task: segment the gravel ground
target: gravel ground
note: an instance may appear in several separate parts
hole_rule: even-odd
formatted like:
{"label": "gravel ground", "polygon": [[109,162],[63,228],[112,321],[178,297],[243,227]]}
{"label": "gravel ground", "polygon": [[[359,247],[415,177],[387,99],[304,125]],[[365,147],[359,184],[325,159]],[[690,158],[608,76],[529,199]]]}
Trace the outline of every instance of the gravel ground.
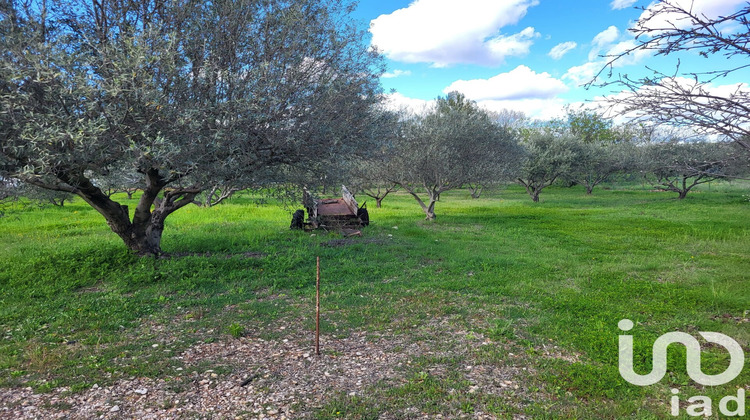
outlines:
{"label": "gravel ground", "polygon": [[[286,419],[304,418],[333,398],[356,397],[367,398],[374,386],[379,389],[406,383],[406,373],[414,357],[470,355],[488,345],[497,345],[484,337],[453,329],[450,322],[444,320],[420,327],[420,337],[431,337],[417,340],[406,335],[369,335],[364,332],[355,332],[345,338],[321,337],[322,356],[316,356],[308,334],[293,326],[296,331],[279,340],[264,340],[256,337],[228,338],[219,342],[198,344],[175,356],[187,367],[222,366],[216,371],[178,368],[170,377],[120,380],[109,386],[95,386],[73,395],[64,387],[42,394],[34,393],[31,388],[13,389],[0,389],[0,418],[19,419],[191,419],[199,418]],[[527,393],[521,382],[528,373],[524,367],[500,367],[496,364],[462,366],[464,377],[471,385],[468,392],[490,395],[508,395],[508,401],[520,401],[518,396]],[[380,418],[453,418],[449,412],[444,416],[429,416],[414,407],[399,413],[383,413]],[[445,373],[446,366],[436,365],[428,369],[430,374],[439,376]],[[460,417],[481,419],[494,417],[478,411]]]}

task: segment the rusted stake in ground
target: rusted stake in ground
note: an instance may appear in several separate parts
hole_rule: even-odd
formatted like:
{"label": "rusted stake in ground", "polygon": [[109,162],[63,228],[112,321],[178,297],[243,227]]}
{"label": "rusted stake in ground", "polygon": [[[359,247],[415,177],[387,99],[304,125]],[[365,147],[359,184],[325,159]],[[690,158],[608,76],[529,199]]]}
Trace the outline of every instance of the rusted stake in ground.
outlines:
{"label": "rusted stake in ground", "polygon": [[316,355],[320,355],[319,343],[320,327],[320,259],[319,255],[316,259],[317,270],[316,281],[316,324],[315,347],[315,351]]}

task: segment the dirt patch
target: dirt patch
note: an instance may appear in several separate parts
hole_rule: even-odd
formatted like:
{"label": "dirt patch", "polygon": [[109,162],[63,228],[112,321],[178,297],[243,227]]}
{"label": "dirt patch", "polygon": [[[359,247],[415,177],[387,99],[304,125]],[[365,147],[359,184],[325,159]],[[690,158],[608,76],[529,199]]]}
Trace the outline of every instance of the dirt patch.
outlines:
{"label": "dirt patch", "polygon": [[556,345],[542,345],[541,348],[543,356],[547,358],[554,359],[562,360],[571,363],[580,363],[582,355],[578,353],[569,351],[560,347]]}
{"label": "dirt patch", "polygon": [[[81,393],[71,394],[64,387],[45,394],[34,393],[31,388],[0,390],[0,417],[21,419],[42,418],[48,419],[132,418],[145,419],[230,418],[287,419],[308,417],[334,398],[381,398],[382,390],[407,384],[417,363],[431,375],[441,377],[451,370],[459,369],[464,379],[470,383],[469,394],[501,395],[517,402],[519,395],[526,395],[525,378],[529,373],[519,360],[507,365],[472,360],[472,355],[497,344],[480,335],[467,339],[468,332],[457,328],[451,323],[433,320],[419,327],[418,337],[382,331],[377,334],[356,331],[344,338],[327,335],[321,337],[321,356],[314,355],[310,332],[293,322],[275,327],[291,332],[283,338],[267,340],[257,337],[228,338],[219,342],[197,344],[174,356],[184,367],[176,367],[157,378],[132,377],[105,387],[95,386]],[[418,411],[407,413],[383,412],[380,418],[435,418]],[[467,359],[467,365],[447,366],[440,360]],[[479,409],[466,418],[495,418]],[[437,361],[424,366],[424,359]]]}
{"label": "dirt patch", "polygon": [[746,323],[750,323],[750,317],[747,316],[750,315],[750,310],[744,312],[743,316],[734,316],[731,314],[726,313],[721,315],[713,316],[712,315],[711,319],[724,323],[734,323],[739,324]]}

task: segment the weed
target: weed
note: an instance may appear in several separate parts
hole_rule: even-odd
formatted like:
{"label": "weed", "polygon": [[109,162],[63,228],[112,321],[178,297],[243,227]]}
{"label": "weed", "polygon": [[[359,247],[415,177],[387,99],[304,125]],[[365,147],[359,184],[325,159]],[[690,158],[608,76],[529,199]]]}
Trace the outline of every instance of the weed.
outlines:
{"label": "weed", "polygon": [[227,329],[228,329],[230,335],[235,338],[239,338],[243,336],[245,332],[245,330],[244,326],[240,325],[241,324],[235,322],[235,323],[230,324]]}

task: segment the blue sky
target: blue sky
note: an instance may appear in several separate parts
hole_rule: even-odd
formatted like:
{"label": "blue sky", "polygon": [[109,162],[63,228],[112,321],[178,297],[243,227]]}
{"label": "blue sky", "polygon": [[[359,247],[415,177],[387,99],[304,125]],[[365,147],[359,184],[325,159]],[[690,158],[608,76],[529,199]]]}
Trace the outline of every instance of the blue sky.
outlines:
{"label": "blue sky", "polygon": [[[525,112],[529,117],[548,118],[560,115],[566,104],[578,105],[602,95],[615,94],[611,89],[584,89],[581,85],[603,66],[602,55],[632,45],[634,39],[628,30],[644,11],[634,7],[654,7],[649,1],[628,0],[361,0],[354,16],[370,27],[371,42],[383,52],[388,60],[388,71],[381,80],[386,90],[394,89],[393,103],[415,108],[451,90],[459,90],[488,109],[508,108]],[[672,72],[677,57],[665,58],[642,54],[622,62],[615,71],[635,76],[645,74],[645,65]],[[689,5],[710,17],[725,15],[741,8],[746,0],[672,0]],[[702,58],[692,53],[680,57],[683,69],[698,72],[726,67],[725,57]],[[719,82],[729,85],[750,80],[750,75],[746,72]]]}

